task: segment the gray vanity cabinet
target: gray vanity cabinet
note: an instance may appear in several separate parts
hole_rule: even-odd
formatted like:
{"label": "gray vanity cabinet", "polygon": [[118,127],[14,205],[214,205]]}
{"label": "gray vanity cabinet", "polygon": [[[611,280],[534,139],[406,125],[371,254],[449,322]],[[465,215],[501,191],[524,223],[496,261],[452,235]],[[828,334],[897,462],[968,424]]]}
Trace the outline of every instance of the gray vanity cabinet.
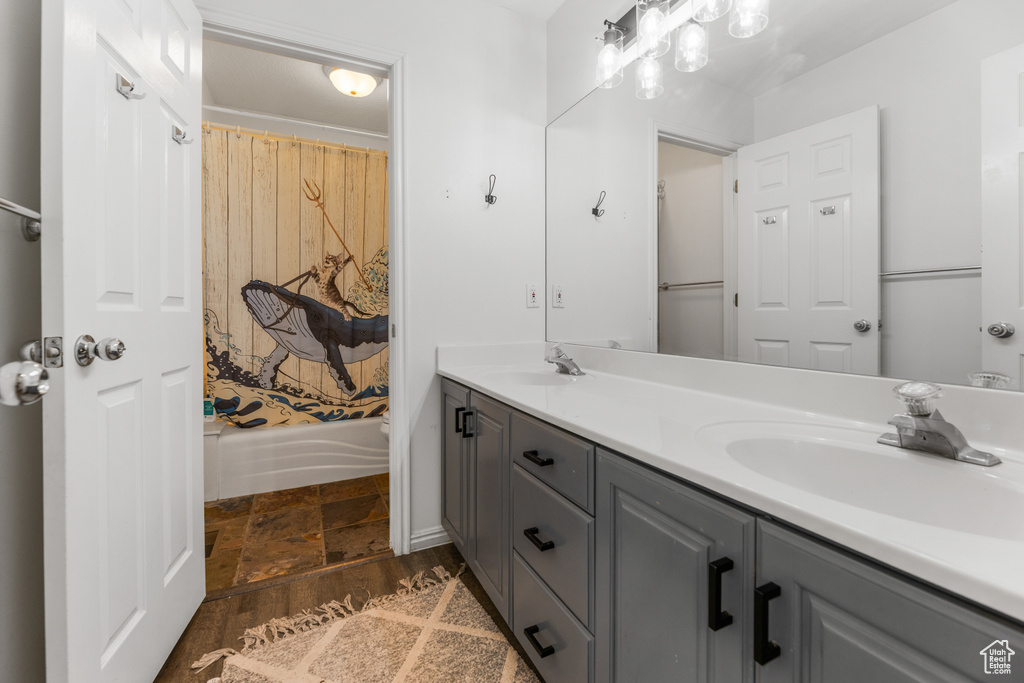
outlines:
{"label": "gray vanity cabinet", "polygon": [[769,589],[770,598],[754,597],[762,603],[755,618],[765,618],[764,625],[755,625],[755,650],[759,639],[762,652],[773,658],[758,667],[758,680],[764,683],[858,683],[959,682],[987,680],[1024,681],[1024,666],[1011,659],[1012,672],[986,673],[986,666],[997,667],[996,658],[1008,638],[1011,648],[1024,643],[1024,629],[831,547],[767,521],[759,519],[757,547],[758,591],[774,584],[779,590]]}
{"label": "gray vanity cabinet", "polygon": [[642,681],[646,683],[715,681],[731,683],[754,680],[750,646],[755,525],[754,517],[617,455],[598,449],[596,514],[597,682]]}
{"label": "gray vanity cabinet", "polygon": [[511,410],[507,406],[443,379],[444,410],[443,476],[444,484],[442,524],[503,617],[509,619],[510,565],[511,544],[510,535],[510,487],[511,465],[509,442]]}

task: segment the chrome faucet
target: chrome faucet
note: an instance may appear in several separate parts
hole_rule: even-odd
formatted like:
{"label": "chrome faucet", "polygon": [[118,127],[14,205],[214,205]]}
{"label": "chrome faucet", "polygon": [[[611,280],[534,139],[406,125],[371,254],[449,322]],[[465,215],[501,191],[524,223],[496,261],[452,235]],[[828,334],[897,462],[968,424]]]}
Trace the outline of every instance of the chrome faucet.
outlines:
{"label": "chrome faucet", "polygon": [[579,367],[565,352],[558,344],[552,348],[552,355],[545,358],[545,362],[556,364],[556,370],[558,373],[578,376],[585,374]]}
{"label": "chrome faucet", "polygon": [[877,438],[877,443],[908,449],[929,452],[960,461],[985,466],[992,466],[1002,462],[996,455],[975,449],[968,444],[966,439],[957,427],[946,421],[939,411],[931,408],[931,400],[941,397],[941,388],[934,384],[923,382],[908,382],[894,388],[893,393],[905,403],[907,413],[894,415],[887,423],[897,428],[897,433],[886,433]]}

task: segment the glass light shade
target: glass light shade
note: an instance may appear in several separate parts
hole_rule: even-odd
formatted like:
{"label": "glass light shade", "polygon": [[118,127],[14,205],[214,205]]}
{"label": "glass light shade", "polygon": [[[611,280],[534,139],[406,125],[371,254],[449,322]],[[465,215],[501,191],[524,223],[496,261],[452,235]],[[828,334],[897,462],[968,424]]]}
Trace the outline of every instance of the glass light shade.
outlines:
{"label": "glass light shade", "polygon": [[623,58],[622,54],[623,38],[623,33],[617,29],[611,28],[605,32],[604,45],[598,54],[597,64],[596,85],[601,88],[614,88],[623,81]]}
{"label": "glass light shade", "polygon": [[332,83],[337,90],[347,95],[355,97],[364,97],[372,93],[375,89],[380,81],[375,77],[365,74],[350,71],[342,69],[334,69],[328,74]]}
{"label": "glass light shade", "polygon": [[675,65],[678,70],[684,72],[693,72],[705,66],[708,61],[708,33],[706,27],[692,21],[683,25],[678,32],[675,55]]}
{"label": "glass light shade", "polygon": [[729,33],[733,36],[739,38],[747,38],[757,34],[767,26],[768,20],[769,0],[736,0],[732,8],[729,21]]}
{"label": "glass light shade", "polygon": [[671,46],[668,26],[669,4],[668,0],[637,0],[637,46],[639,55],[644,56],[658,57],[667,53]]}
{"label": "glass light shade", "polygon": [[695,21],[704,23],[712,21],[726,14],[730,9],[734,0],[694,0],[694,8],[692,18]]}
{"label": "glass light shade", "polygon": [[659,62],[653,56],[646,56],[638,62],[636,73],[636,94],[639,99],[652,99],[661,95],[664,89],[663,85],[662,68]]}

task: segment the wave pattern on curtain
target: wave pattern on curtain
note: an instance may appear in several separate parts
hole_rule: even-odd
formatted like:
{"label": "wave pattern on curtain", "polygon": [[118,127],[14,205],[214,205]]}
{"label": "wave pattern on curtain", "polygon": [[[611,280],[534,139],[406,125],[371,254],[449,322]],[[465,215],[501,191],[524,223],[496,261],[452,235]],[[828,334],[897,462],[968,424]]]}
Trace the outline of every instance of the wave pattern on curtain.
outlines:
{"label": "wave pattern on curtain", "polygon": [[[388,245],[387,156],[383,152],[342,147],[298,139],[248,133],[206,125],[203,132],[204,275],[207,397],[213,400],[218,417],[246,427],[331,421],[379,415],[388,409]],[[303,194],[306,180],[320,188],[324,211]],[[338,234],[325,220],[325,212]]]}

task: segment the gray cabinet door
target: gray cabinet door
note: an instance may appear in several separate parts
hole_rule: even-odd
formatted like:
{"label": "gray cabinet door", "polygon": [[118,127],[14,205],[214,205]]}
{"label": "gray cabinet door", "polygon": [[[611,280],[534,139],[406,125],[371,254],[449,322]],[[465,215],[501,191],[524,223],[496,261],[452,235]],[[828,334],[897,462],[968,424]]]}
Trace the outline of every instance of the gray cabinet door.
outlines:
{"label": "gray cabinet door", "polygon": [[508,619],[511,538],[510,533],[510,487],[511,465],[509,442],[510,408],[473,392],[470,403],[471,415],[468,426],[472,433],[473,451],[470,473],[470,526],[473,538],[467,555],[471,568],[504,618]]}
{"label": "gray cabinet door", "polygon": [[1011,656],[1009,664],[1014,671],[989,674],[985,667],[995,668],[1006,649],[1024,653],[1024,630],[1019,625],[996,619],[948,596],[764,520],[758,520],[758,583],[775,583],[782,592],[769,602],[766,641],[778,646],[779,657],[758,666],[759,680],[765,683],[785,682],[832,683],[925,683],[993,680],[1024,681],[1024,658],[1019,667]]}
{"label": "gray cabinet door", "polygon": [[[753,680],[753,665],[750,650],[754,528],[753,517],[679,483],[598,448],[597,473],[596,664],[597,682],[679,683],[713,681],[736,683]],[[716,572],[720,580],[719,609],[715,610],[713,595],[719,581],[711,578],[710,562],[732,560],[732,570]],[[717,630],[712,629],[709,617],[716,617]]]}
{"label": "gray cabinet door", "polygon": [[470,557],[469,538],[469,511],[468,504],[470,439],[464,438],[463,425],[463,414],[468,408],[470,393],[468,389],[442,378],[443,408],[442,424],[443,428],[443,496],[442,525],[457,548],[464,557]]}

